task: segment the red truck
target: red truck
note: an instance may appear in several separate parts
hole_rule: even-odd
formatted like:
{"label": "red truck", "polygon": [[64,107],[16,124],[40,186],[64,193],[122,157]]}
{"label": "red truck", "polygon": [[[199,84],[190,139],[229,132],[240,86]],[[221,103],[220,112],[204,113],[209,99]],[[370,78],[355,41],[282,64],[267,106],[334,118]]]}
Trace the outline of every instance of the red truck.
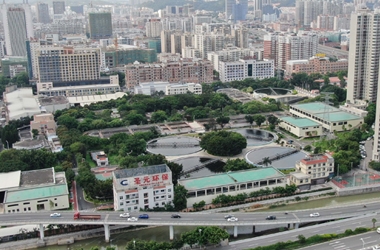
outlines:
{"label": "red truck", "polygon": [[97,220],[101,219],[101,215],[82,215],[78,212],[75,212],[74,216],[74,220],[80,219],[91,220]]}

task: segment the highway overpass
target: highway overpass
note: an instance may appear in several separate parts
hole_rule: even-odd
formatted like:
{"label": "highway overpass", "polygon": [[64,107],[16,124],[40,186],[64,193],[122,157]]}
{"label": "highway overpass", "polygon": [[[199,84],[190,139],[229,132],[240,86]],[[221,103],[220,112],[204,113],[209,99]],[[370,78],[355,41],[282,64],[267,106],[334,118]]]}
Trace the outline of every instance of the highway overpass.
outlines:
{"label": "highway overpass", "polygon": [[[103,225],[105,232],[105,239],[108,243],[110,236],[109,225],[142,225],[169,226],[171,240],[174,236],[174,231],[173,226],[233,226],[234,230],[234,236],[237,237],[239,226],[246,226],[269,225],[282,227],[286,224],[288,228],[298,228],[300,224],[321,221],[327,221],[345,218],[355,217],[378,212],[380,205],[380,201],[375,203],[367,204],[365,209],[362,205],[350,205],[342,207],[335,207],[311,210],[292,211],[287,214],[283,212],[272,212],[268,211],[264,212],[244,213],[231,213],[240,220],[236,222],[229,222],[224,219],[225,213],[214,213],[210,212],[192,213],[181,213],[181,218],[176,219],[171,217],[172,213],[166,212],[147,212],[149,219],[140,219],[136,222],[129,222],[124,218],[120,218],[120,212],[106,211],[108,212],[80,212],[84,215],[88,214],[101,215],[101,219],[97,220],[73,220],[74,212],[61,212],[61,217],[55,218],[50,217],[50,212],[22,213],[18,213],[4,214],[0,215],[0,226],[21,225],[33,224],[34,225],[39,225],[41,239],[44,239],[44,233],[43,224],[60,224]],[[264,219],[269,215],[277,216],[277,220],[268,220]],[[312,212],[320,212],[320,217],[309,217]],[[141,213],[131,213],[131,216],[138,217]]]}

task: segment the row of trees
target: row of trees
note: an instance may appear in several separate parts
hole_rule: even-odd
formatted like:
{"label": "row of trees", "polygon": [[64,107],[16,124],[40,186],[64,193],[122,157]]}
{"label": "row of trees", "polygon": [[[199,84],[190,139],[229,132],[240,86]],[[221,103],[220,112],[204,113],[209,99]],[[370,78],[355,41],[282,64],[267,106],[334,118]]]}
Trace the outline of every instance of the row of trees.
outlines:
{"label": "row of trees", "polygon": [[257,190],[259,191],[254,191],[248,194],[246,193],[242,193],[234,196],[232,195],[226,195],[222,194],[217,196],[217,197],[212,200],[212,204],[216,206],[224,206],[234,204],[243,203],[247,201],[245,200],[250,200],[248,201],[259,199],[273,197],[289,196],[294,194],[297,190],[297,186],[293,184],[291,185],[286,185],[286,187],[282,187],[278,186],[271,189],[267,187],[268,188]]}
{"label": "row of trees", "polygon": [[220,243],[220,242],[229,238],[230,236],[225,230],[215,226],[206,227],[204,226],[200,226],[195,229],[185,233],[181,234],[180,239],[177,239],[171,242],[161,242],[149,241],[137,240],[139,239],[129,241],[126,247],[127,250],[165,250],[180,249],[186,244],[190,246],[190,247],[197,246],[215,245]]}

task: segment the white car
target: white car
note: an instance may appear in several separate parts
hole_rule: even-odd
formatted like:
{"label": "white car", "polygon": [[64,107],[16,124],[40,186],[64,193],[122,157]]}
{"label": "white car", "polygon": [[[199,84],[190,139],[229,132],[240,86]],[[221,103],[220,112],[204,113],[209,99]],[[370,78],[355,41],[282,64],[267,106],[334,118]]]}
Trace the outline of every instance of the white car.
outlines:
{"label": "white car", "polygon": [[61,217],[61,214],[59,213],[54,213],[50,214],[50,217]]}
{"label": "white car", "polygon": [[131,217],[126,220],[132,222],[134,222],[139,220],[135,217]]}
{"label": "white car", "polygon": [[119,217],[124,218],[129,218],[130,217],[129,213],[123,213],[119,215],[121,216]]}
{"label": "white car", "polygon": [[314,213],[310,214],[310,217],[318,217],[321,215],[318,213]]}
{"label": "white car", "polygon": [[238,220],[239,219],[235,217],[231,217],[227,219],[227,221],[232,222],[237,222]]}
{"label": "white car", "polygon": [[377,233],[379,233],[380,235],[380,227],[378,228],[377,229]]}

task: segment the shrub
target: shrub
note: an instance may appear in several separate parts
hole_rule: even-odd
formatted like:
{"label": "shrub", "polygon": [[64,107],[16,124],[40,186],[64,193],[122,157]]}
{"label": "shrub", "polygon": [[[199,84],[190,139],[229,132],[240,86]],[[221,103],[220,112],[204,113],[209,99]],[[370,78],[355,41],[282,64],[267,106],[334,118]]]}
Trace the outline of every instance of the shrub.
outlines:
{"label": "shrub", "polygon": [[354,233],[351,229],[347,229],[346,231],[345,229],[344,235],[349,236],[354,234]]}
{"label": "shrub", "polygon": [[356,234],[358,234],[363,233],[368,231],[368,229],[367,228],[359,227],[355,229],[354,232]]}
{"label": "shrub", "polygon": [[306,239],[304,235],[298,235],[297,237],[299,242],[302,244],[304,244],[306,241]]}

